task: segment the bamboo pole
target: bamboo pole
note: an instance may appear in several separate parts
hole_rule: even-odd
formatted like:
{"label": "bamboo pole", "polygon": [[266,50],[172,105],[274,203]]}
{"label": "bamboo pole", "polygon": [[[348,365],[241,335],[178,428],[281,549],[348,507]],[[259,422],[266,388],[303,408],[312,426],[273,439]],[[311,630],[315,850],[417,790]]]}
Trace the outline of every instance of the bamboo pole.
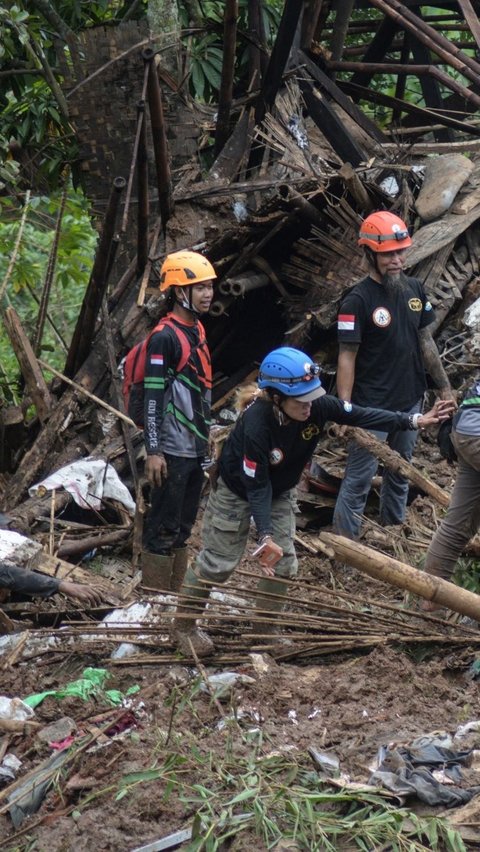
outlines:
{"label": "bamboo pole", "polygon": [[165,232],[166,225],[173,211],[172,187],[165,119],[163,110],[162,95],[155,62],[155,51],[148,47],[143,53],[144,62],[148,63],[149,69],[147,92],[150,114],[157,180],[159,206],[163,231]]}
{"label": "bamboo pole", "polygon": [[447,608],[480,622],[480,596],[455,585],[441,578],[428,574],[353,540],[328,532],[321,532],[319,538],[335,551],[336,558],[376,579],[407,591],[434,603]]}
{"label": "bamboo pole", "polygon": [[137,158],[137,186],[138,200],[137,223],[137,265],[136,267],[137,275],[142,275],[146,267],[148,259],[148,234],[149,212],[148,181],[148,160],[147,143],[146,122],[144,112],[145,102],[142,101],[137,104],[138,113],[143,115],[143,119],[140,130],[138,151]]}
{"label": "bamboo pole", "polygon": [[474,84],[478,84],[480,76],[480,64],[458,48],[454,48],[447,38],[435,30],[413,11],[405,7],[403,3],[397,0],[370,0],[371,4],[394,20],[401,26],[409,31],[429,49],[442,59],[445,63],[461,73]]}

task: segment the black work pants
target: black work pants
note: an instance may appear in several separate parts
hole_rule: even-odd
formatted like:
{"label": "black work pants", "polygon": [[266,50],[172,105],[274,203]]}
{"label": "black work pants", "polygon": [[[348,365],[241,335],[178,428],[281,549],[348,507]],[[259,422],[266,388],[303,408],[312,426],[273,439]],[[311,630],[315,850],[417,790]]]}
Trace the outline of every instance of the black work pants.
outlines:
{"label": "black work pants", "polygon": [[154,553],[165,555],[184,546],[191,532],[197,514],[204,478],[202,466],[203,459],[178,457],[165,454],[168,471],[168,475],[164,483],[159,487],[153,487],[151,497],[151,505],[144,524],[143,545],[145,549]]}

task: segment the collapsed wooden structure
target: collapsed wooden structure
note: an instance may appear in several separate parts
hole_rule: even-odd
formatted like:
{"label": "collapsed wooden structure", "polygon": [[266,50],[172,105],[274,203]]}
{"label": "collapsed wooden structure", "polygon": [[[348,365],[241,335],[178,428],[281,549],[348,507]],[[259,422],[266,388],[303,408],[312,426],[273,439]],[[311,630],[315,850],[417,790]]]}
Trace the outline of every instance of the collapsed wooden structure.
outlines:
{"label": "collapsed wooden structure", "polygon": [[[2,432],[2,506],[18,528],[51,543],[51,552],[72,559],[93,549],[118,544],[131,549],[132,522],[114,505],[107,519],[61,520],[70,497],[63,491],[28,497],[28,489],[51,471],[85,456],[107,459],[139,497],[137,459],[143,440],[123,412],[117,370],[118,361],[163,312],[158,290],[158,269],[165,252],[186,246],[204,250],[218,271],[217,293],[207,323],[215,373],[214,408],[218,413],[238,384],[252,376],[264,352],[283,341],[306,349],[323,362],[326,383],[333,387],[336,312],[343,294],[365,271],[355,237],[362,217],[373,209],[392,208],[415,227],[414,246],[409,255],[409,270],[423,280],[437,313],[435,331],[455,387],[461,386],[478,361],[478,338],[461,324],[464,309],[480,295],[480,130],[474,117],[480,100],[480,63],[470,55],[480,44],[476,3],[466,0],[430,5],[425,16],[418,4],[374,0],[336,4],[319,0],[287,0],[275,45],[266,64],[261,28],[252,37],[250,93],[235,102],[231,92],[232,52],[225,49],[222,95],[218,110],[192,102],[162,65],[149,33],[127,24],[117,34],[92,31],[83,36],[84,72],[73,66],[65,77],[66,94],[81,145],[85,185],[96,209],[104,212],[96,257],[63,371],[54,371],[37,355],[12,308],[3,317],[26,384],[23,410],[0,409]],[[120,82],[129,80],[129,104],[120,126],[114,122]],[[426,107],[414,106],[403,97],[410,79],[419,80]],[[370,103],[393,110],[391,126],[382,127],[367,113]],[[395,75],[395,95],[387,95],[372,83],[379,74]],[[215,137],[213,161],[207,172],[201,167],[211,135]],[[348,34],[365,33],[366,49],[349,48]],[[36,421],[25,423],[23,411],[30,402],[36,407]],[[432,164],[441,160],[441,179],[427,177]],[[179,137],[183,114],[189,144]],[[450,31],[461,35],[461,45],[442,34]],[[351,18],[352,10],[365,10],[365,19]]]}

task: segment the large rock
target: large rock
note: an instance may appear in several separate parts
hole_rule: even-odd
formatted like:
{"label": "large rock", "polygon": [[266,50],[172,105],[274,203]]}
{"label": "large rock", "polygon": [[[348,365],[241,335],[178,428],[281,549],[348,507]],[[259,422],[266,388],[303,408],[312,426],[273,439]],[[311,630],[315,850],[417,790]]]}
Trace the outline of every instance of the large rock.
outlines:
{"label": "large rock", "polygon": [[424,222],[430,222],[442,216],[452,205],[460,189],[468,178],[475,165],[466,157],[461,154],[445,154],[428,161],[425,171],[424,181],[415,205],[418,214]]}

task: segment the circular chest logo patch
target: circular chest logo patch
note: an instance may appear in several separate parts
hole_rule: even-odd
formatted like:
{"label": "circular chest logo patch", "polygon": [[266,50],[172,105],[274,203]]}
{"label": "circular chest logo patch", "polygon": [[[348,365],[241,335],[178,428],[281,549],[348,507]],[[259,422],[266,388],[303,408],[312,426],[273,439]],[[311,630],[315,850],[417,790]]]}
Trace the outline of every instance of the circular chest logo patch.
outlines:
{"label": "circular chest logo patch", "polygon": [[422,303],[420,299],[416,298],[413,298],[409,299],[408,304],[409,308],[413,311],[418,312],[422,310]]}
{"label": "circular chest logo patch", "polygon": [[271,465],[277,465],[283,461],[284,455],[283,451],[279,448],[275,448],[271,450],[269,456],[269,460]]}
{"label": "circular chest logo patch", "polygon": [[391,315],[388,309],[384,307],[379,307],[374,310],[372,317],[373,322],[377,327],[384,328],[389,326],[391,322]]}

